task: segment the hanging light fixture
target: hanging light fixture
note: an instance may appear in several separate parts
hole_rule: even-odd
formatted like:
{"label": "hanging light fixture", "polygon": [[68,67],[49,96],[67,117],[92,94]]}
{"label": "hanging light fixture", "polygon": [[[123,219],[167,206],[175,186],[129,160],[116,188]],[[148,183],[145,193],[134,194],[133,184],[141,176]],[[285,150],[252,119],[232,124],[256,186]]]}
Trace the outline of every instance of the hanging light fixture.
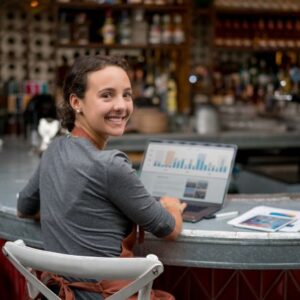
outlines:
{"label": "hanging light fixture", "polygon": [[25,10],[33,14],[38,13],[44,10],[47,10],[51,5],[53,1],[54,0],[21,0],[23,1],[17,0],[2,0],[4,1],[0,1],[0,7],[16,8],[20,8]]}
{"label": "hanging light fixture", "polygon": [[44,11],[48,9],[53,1],[51,0],[27,0],[26,6],[26,9],[30,12],[34,14],[37,13],[41,13],[39,12]]}
{"label": "hanging light fixture", "polygon": [[40,1],[36,0],[31,0],[30,3],[30,7],[34,9],[38,8],[40,4]]}

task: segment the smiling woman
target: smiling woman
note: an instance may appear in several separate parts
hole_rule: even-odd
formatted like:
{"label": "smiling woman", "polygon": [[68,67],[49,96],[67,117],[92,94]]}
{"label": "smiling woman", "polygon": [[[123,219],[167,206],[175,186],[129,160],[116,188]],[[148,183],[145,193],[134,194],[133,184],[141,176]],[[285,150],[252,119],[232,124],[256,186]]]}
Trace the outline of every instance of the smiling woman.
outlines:
{"label": "smiling woman", "polygon": [[[148,231],[158,237],[174,240],[181,231],[184,206],[177,198],[165,197],[158,201],[152,197],[143,185],[125,154],[117,150],[104,150],[108,137],[122,135],[133,110],[132,92],[127,63],[123,58],[108,56],[85,56],[78,59],[66,77],[64,85],[64,101],[59,111],[63,126],[71,133],[54,139],[42,156],[38,169],[23,190],[19,193],[18,208],[18,216],[35,218],[40,217],[44,248],[49,251],[78,255],[110,257],[124,257],[133,256],[132,250],[137,237],[137,226],[141,226],[139,232]],[[76,289],[69,291],[76,295],[76,300],[102,299],[114,293],[127,282],[103,281],[93,286],[98,293],[89,293]],[[153,291],[151,299],[174,299],[167,292]],[[79,278],[73,280],[83,282]],[[61,279],[59,284],[65,284]]]}
{"label": "smiling woman", "polygon": [[128,75],[129,67],[126,61],[122,58],[110,56],[106,57],[98,56],[86,56],[78,59],[66,78],[64,86],[64,101],[60,113],[62,121],[62,125],[66,126],[69,131],[73,130],[74,126],[82,129],[97,143],[100,148],[104,146],[108,136],[118,136],[123,134],[128,120],[132,114],[133,108],[131,83]]}

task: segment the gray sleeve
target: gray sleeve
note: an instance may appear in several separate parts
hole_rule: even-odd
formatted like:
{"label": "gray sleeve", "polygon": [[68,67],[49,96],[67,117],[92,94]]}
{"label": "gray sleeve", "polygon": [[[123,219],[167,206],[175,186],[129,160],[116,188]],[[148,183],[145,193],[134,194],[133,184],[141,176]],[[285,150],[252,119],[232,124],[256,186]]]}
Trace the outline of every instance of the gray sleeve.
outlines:
{"label": "gray sleeve", "polygon": [[39,185],[39,179],[40,167],[39,165],[37,169],[35,172],[28,182],[27,184],[19,194],[17,205],[17,210],[21,213],[25,215],[34,215],[39,212],[40,206]]}
{"label": "gray sleeve", "polygon": [[117,155],[113,156],[108,169],[107,182],[108,191],[110,200],[131,220],[142,227],[145,231],[149,231],[158,237],[164,237],[170,234],[175,229],[175,220],[163,207],[160,203],[151,196],[147,191],[129,162],[126,155],[120,152]]}

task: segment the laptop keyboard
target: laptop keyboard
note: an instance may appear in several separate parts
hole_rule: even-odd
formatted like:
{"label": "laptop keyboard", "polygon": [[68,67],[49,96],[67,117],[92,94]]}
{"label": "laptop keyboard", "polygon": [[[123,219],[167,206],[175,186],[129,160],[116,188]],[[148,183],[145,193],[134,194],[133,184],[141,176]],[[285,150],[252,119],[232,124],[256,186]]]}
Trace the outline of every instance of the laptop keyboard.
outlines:
{"label": "laptop keyboard", "polygon": [[186,209],[184,210],[186,211],[199,212],[207,208],[208,207],[202,207],[194,205],[188,205]]}
{"label": "laptop keyboard", "polygon": [[[188,204],[185,210],[185,212],[189,212],[187,211],[194,212],[199,212],[205,209],[207,209],[207,207],[203,207],[194,205]],[[160,200],[160,197],[155,196],[154,198],[158,201]]]}

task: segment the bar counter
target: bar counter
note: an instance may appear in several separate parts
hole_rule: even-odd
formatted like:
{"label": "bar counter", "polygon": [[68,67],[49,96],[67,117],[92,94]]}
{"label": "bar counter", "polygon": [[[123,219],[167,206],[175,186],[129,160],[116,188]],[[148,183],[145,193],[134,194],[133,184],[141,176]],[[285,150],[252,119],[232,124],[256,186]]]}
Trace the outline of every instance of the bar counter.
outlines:
{"label": "bar counter", "polygon": [[[167,241],[156,238],[150,234],[146,234],[144,243],[137,246],[135,250],[136,255],[156,254],[164,264],[166,270],[155,282],[155,288],[167,290],[175,295],[177,299],[190,300],[205,299],[237,299],[250,300],[259,299],[264,300],[299,299],[300,295],[300,232],[293,233],[279,232],[269,233],[237,228],[227,224],[228,218],[219,218],[217,219],[203,220],[197,223],[185,223],[182,233],[176,241]],[[4,207],[0,213],[0,236],[3,245],[5,240],[23,239],[27,245],[42,248],[40,225],[36,221],[20,219],[13,215],[13,210]],[[300,210],[300,194],[276,194],[272,195],[229,195],[222,212],[237,210],[242,213],[257,205],[267,205],[282,208]],[[9,277],[12,283],[22,290],[23,278],[12,269],[0,274],[7,282]],[[2,256],[0,260],[5,270],[7,270],[9,262]],[[14,296],[10,294],[9,299],[23,299],[20,294]],[[220,294],[219,298],[214,298],[214,294]],[[291,295],[285,298],[286,293]],[[248,294],[251,289],[253,294]],[[248,287],[243,286],[246,282]],[[270,293],[270,298],[266,297]]]}
{"label": "bar counter", "polygon": [[[174,294],[177,300],[196,300],[203,299],[226,300],[231,299],[254,300],[279,300],[283,299],[292,300],[300,299],[300,233],[285,233],[281,232],[269,233],[237,228],[227,224],[228,219],[219,219],[203,220],[195,224],[185,223],[181,236],[174,242],[157,239],[150,234],[146,234],[144,243],[137,246],[135,250],[137,255],[143,255],[151,253],[157,254],[164,264],[166,270],[155,282],[155,287],[166,290]],[[24,186],[38,164],[39,159],[21,139],[10,137],[5,139],[0,155],[0,247],[7,240],[23,239],[27,245],[42,248],[40,224],[31,220],[19,219],[15,216],[16,193]],[[296,133],[271,135],[266,133],[236,135],[230,140],[230,134],[223,134],[219,139],[211,137],[156,135],[150,138],[156,138],[193,139],[203,141],[211,139],[215,142],[220,142],[237,143],[239,149],[260,147],[273,149],[272,147],[285,149],[290,148],[295,149],[300,146],[300,134]],[[257,205],[266,205],[281,208],[300,210],[300,194],[243,194],[229,195],[222,212],[237,210],[242,213]],[[2,254],[0,258],[1,267],[0,278],[0,291],[1,299],[20,300],[25,300],[24,291],[24,281]],[[107,147],[115,147],[125,151],[141,149],[149,136],[126,135],[121,138],[112,139]],[[237,140],[241,139],[240,145]]]}
{"label": "bar counter", "polygon": [[[182,234],[176,241],[167,241],[156,238],[150,234],[145,234],[145,243],[136,247],[136,254],[141,255],[152,253],[158,255],[164,264],[172,266],[242,269],[300,269],[300,232],[293,233],[279,232],[269,233],[238,228],[227,224],[228,218],[217,218],[219,219],[202,220],[196,223],[184,223]],[[0,214],[0,238],[4,240],[12,240],[23,239],[27,245],[42,248],[40,223],[30,220],[17,218],[7,207],[2,207]],[[229,195],[222,212],[239,210],[240,214],[257,205],[266,205],[274,207],[300,210],[300,194],[276,194],[272,195]]]}

